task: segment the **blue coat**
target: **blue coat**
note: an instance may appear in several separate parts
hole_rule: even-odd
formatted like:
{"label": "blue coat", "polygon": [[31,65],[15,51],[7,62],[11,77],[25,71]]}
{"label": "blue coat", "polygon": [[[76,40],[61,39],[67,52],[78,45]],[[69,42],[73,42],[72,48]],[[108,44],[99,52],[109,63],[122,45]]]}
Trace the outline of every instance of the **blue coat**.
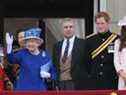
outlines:
{"label": "blue coat", "polygon": [[[19,78],[16,83],[16,87],[15,90],[33,90],[31,91],[36,90],[47,90],[47,86],[44,80],[44,78],[43,80],[40,76],[40,67],[45,64],[49,62],[49,61],[53,62],[51,60],[51,58],[49,54],[48,55],[47,51],[43,51],[38,54],[39,55],[34,55],[30,53],[27,49],[23,49],[14,54],[13,52],[7,55],[8,59],[9,62],[12,63],[19,63],[20,67]],[[50,68],[49,71],[50,74],[51,72],[51,77],[52,79],[56,79],[56,70],[54,66],[53,66],[52,62]]]}

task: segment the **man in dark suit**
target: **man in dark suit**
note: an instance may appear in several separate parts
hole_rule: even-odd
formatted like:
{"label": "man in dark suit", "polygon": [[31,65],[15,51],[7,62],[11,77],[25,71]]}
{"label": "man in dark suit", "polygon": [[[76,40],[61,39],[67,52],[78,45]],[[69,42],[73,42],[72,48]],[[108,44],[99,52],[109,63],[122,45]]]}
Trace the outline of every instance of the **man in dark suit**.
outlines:
{"label": "man in dark suit", "polygon": [[63,19],[61,24],[62,26],[63,33],[64,39],[61,41],[60,41],[54,45],[53,56],[53,63],[56,65],[58,73],[58,79],[57,77],[59,89],[62,90],[72,90],[79,89],[77,90],[83,89],[87,88],[85,87],[87,86],[85,81],[88,80],[87,77],[88,76],[86,68],[84,52],[84,40],[76,37],[75,34],[75,20],[71,18],[67,18]]}

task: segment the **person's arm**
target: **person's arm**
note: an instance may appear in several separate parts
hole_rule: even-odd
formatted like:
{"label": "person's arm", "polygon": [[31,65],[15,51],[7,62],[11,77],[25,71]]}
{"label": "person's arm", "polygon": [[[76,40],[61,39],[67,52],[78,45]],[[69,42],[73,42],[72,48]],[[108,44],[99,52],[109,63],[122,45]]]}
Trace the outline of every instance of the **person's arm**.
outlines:
{"label": "person's arm", "polygon": [[45,56],[43,59],[43,60],[45,64],[43,64],[40,68],[40,74],[42,78],[48,78],[55,79],[56,73],[56,67],[55,69],[53,62],[52,64],[52,59],[49,53],[45,51],[42,52],[46,54],[44,54]]}
{"label": "person's arm", "polygon": [[51,73],[49,71],[51,66],[51,62],[49,54],[45,51],[43,51],[42,54],[43,58],[43,62],[46,64],[42,64],[40,68],[40,74],[41,78],[51,78]]}
{"label": "person's arm", "polygon": [[57,81],[56,83],[57,74],[56,69],[53,63],[52,64],[52,59],[49,53],[46,52],[46,56],[44,60],[44,63],[46,64],[42,65],[41,69],[40,74],[42,78],[46,79],[47,82],[49,87],[51,87],[51,89],[56,89],[56,87]]}
{"label": "person's arm", "polygon": [[124,71],[123,70],[121,66],[120,59],[120,54],[119,49],[120,43],[119,39],[117,39],[114,44],[114,51],[115,49],[114,56],[114,65],[117,73],[120,75],[120,72]]}
{"label": "person's arm", "polygon": [[13,40],[13,35],[11,35],[8,33],[6,33],[6,37],[7,51],[7,59],[9,62],[10,63],[17,63],[18,58],[19,60],[18,56],[19,54],[18,53],[14,54],[12,50]]}
{"label": "person's arm", "polygon": [[[117,41],[116,39],[114,46],[115,44],[114,49],[115,49],[114,56],[114,65],[118,75],[124,79],[126,82],[126,72],[124,72],[124,70],[120,62],[120,54],[119,49],[120,43],[119,38]],[[123,63],[122,62],[122,64],[123,64]]]}
{"label": "person's arm", "polygon": [[10,54],[7,54],[7,61],[11,64],[16,64],[21,62],[18,60],[20,60],[18,55],[20,55],[18,53],[14,54],[12,51]]}

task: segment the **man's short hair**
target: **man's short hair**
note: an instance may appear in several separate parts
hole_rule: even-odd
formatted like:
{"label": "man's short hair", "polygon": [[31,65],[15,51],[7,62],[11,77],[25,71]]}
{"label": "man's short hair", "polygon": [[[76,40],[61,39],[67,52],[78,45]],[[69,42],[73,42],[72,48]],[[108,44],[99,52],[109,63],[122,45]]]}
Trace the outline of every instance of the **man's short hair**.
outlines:
{"label": "man's short hair", "polygon": [[100,12],[96,14],[95,17],[95,23],[97,19],[103,17],[107,23],[108,22],[111,20],[111,19],[108,13],[106,12]]}
{"label": "man's short hair", "polygon": [[64,18],[60,20],[61,25],[62,24],[67,21],[75,21],[75,19],[73,18]]}

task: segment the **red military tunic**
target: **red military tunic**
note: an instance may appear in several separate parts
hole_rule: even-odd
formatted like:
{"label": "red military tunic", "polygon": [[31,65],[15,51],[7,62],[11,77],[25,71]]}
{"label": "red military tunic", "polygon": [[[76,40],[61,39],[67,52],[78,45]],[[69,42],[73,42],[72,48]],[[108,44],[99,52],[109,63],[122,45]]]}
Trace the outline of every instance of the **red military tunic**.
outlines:
{"label": "red military tunic", "polygon": [[0,91],[3,91],[4,89],[4,81],[5,73],[3,68],[2,67],[1,65],[0,68]]}

